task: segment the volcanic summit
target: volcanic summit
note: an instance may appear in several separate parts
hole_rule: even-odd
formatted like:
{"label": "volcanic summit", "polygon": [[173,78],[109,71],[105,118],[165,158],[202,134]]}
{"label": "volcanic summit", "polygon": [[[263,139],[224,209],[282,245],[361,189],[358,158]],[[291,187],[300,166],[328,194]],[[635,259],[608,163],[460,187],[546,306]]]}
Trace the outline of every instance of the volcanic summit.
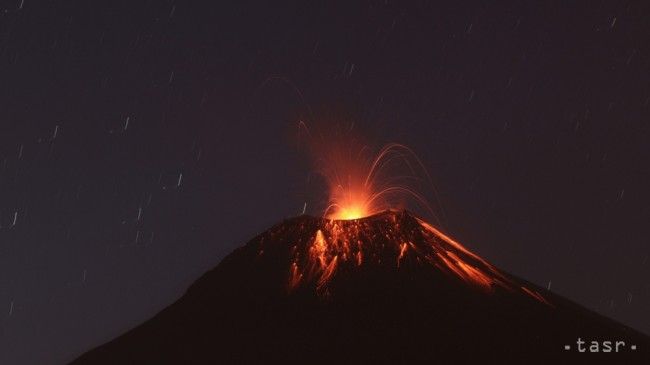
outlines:
{"label": "volcanic summit", "polygon": [[[112,341],[85,354],[72,363],[79,364],[328,363],[386,363],[496,361],[544,362],[554,360],[588,362],[608,360],[607,356],[619,359],[640,360],[648,355],[650,341],[647,336],[601,316],[535,285],[501,271],[436,228],[408,212],[388,210],[368,217],[350,220],[337,220],[304,216],[289,219],[269,229],[229,255],[217,266],[197,280],[180,299],[147,321]],[[588,350],[591,342],[622,341],[626,345],[616,353],[582,353],[575,344],[579,338]]]}

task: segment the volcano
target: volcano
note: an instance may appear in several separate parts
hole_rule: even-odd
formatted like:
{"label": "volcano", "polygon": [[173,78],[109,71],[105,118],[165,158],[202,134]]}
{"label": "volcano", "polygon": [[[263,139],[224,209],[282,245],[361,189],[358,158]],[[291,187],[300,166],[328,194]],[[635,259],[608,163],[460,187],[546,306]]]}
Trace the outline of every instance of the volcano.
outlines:
{"label": "volcano", "polygon": [[650,340],[647,336],[597,314],[535,285],[501,271],[433,226],[406,211],[386,211],[372,216],[353,220],[335,220],[305,216],[289,219],[269,229],[223,259],[220,264],[197,280],[180,299],[147,321],[117,338],[81,356],[72,364],[213,364],[236,363],[386,363],[529,362],[568,361],[581,362],[608,361],[647,362]]}

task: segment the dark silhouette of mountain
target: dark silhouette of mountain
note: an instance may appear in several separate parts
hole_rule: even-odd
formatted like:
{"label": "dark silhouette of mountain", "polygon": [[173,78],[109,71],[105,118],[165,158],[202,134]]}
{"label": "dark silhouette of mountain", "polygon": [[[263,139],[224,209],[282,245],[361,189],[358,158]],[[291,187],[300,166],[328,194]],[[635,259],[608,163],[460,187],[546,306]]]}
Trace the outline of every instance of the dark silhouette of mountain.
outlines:
{"label": "dark silhouette of mountain", "polygon": [[112,341],[81,356],[72,364],[141,364],[316,363],[462,363],[471,361],[517,363],[579,362],[648,363],[650,340],[647,336],[597,314],[539,287],[500,271],[435,228],[407,212],[389,211],[370,217],[349,221],[334,221],[306,216],[290,219],[268,230],[228,256],[217,266],[194,283],[183,297],[147,321]]}

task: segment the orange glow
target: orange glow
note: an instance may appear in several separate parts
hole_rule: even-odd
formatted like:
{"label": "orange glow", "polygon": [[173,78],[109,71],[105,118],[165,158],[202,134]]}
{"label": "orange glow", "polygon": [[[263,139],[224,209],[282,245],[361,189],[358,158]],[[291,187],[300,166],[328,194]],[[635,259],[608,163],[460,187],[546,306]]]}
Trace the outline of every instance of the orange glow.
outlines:
{"label": "orange glow", "polygon": [[406,252],[408,245],[407,247],[407,243],[402,243],[400,246],[399,257],[398,255],[397,263],[398,268],[400,263],[400,262],[403,258]]}
{"label": "orange glow", "polygon": [[302,285],[314,285],[320,295],[329,296],[329,284],[336,279],[337,272],[351,270],[364,266],[401,268],[407,261],[411,265],[431,265],[438,270],[467,284],[488,293],[493,293],[497,289],[522,292],[533,299],[548,305],[552,305],[543,296],[536,291],[514,282],[496,268],[433,226],[405,212],[389,211],[374,216],[353,220],[334,220],[324,219],[312,233],[305,236],[312,236],[308,241],[297,242],[291,252],[293,259],[289,270],[288,287],[292,290]]}
{"label": "orange glow", "polygon": [[[359,267],[392,265],[402,271],[413,265],[430,265],[444,273],[487,292],[492,292],[497,288],[513,291],[523,291],[529,296],[541,302],[548,303],[539,293],[516,284],[493,266],[432,225],[399,209],[409,203],[415,203],[429,212],[433,218],[438,219],[426,199],[418,191],[423,182],[433,189],[433,185],[427,171],[412,150],[402,144],[392,143],[385,146],[375,154],[370,154],[368,147],[362,147],[345,138],[333,138],[331,143],[318,140],[314,147],[319,174],[328,184],[328,203],[323,213],[324,219],[317,227],[305,234],[309,241],[295,243],[299,249],[292,251],[293,260],[289,273],[289,287],[293,289],[302,285],[314,285],[319,293],[327,296],[329,284],[336,279],[337,272],[348,272]],[[299,125],[311,135],[303,122]]]}
{"label": "orange glow", "polygon": [[535,291],[522,286],[521,289],[532,297],[550,306],[554,306],[546,300],[543,296]]}
{"label": "orange glow", "polygon": [[362,218],[369,215],[369,210],[365,207],[358,204],[354,202],[350,202],[342,204],[338,210],[330,215],[329,218],[333,219],[348,220],[352,220]]}
{"label": "orange glow", "polygon": [[[392,143],[382,148],[372,159],[364,155],[368,151],[367,147],[355,148],[359,150],[343,154],[337,153],[330,153],[327,158],[321,160],[324,165],[322,172],[329,185],[329,204],[323,215],[329,219],[340,220],[353,220],[376,214],[382,211],[396,208],[403,205],[408,201],[412,200],[432,213],[432,210],[426,200],[417,190],[416,181],[429,181],[428,174],[421,163],[412,150],[402,144]],[[354,150],[354,146],[348,146],[348,150]]]}
{"label": "orange glow", "polygon": [[[436,217],[426,198],[420,193],[422,186],[427,185],[434,192],[432,182],[424,166],[411,149],[399,143],[389,143],[375,153],[367,146],[360,143],[350,136],[350,131],[326,138],[321,134],[316,134],[315,138],[304,122],[299,122],[299,128],[307,133],[318,176],[323,177],[328,187],[328,201],[323,213],[324,217],[334,220],[354,220],[370,216],[386,210],[405,207],[407,203],[414,203]],[[335,131],[339,129],[328,127]]]}

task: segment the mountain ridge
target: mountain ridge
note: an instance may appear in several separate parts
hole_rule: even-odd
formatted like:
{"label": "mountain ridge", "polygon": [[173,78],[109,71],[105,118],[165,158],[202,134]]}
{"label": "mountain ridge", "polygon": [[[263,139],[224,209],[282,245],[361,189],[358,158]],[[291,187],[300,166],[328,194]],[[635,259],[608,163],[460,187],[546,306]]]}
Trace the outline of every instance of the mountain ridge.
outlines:
{"label": "mountain ridge", "polygon": [[[288,219],[270,228],[234,251],[190,286],[180,299],[147,321],[114,340],[81,356],[72,364],[147,363],[218,363],[284,362],[288,363],[419,362],[440,356],[466,362],[478,359],[542,361],[552,360],[599,361],[608,356],[634,360],[646,358],[650,343],[647,336],[595,313],[533,284],[501,271],[421,219],[405,211],[389,211],[347,222],[304,216]],[[579,353],[576,348],[578,338],[600,341],[626,341],[627,351],[612,354]],[[638,350],[629,350],[633,343]]]}

